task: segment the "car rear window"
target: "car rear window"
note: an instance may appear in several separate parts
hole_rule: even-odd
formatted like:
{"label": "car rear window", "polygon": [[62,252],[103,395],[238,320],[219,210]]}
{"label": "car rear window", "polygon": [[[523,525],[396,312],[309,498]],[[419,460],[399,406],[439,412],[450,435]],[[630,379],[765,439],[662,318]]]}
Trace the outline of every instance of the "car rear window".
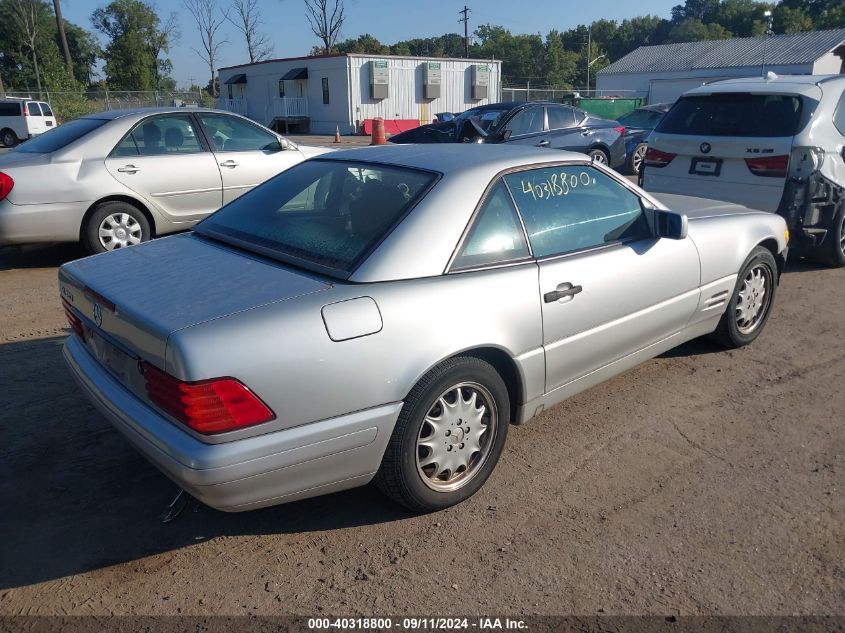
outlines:
{"label": "car rear window", "polygon": [[38,104],[33,102],[27,103],[28,112],[30,116],[41,116],[42,114],[41,110]]}
{"label": "car rear window", "polygon": [[50,106],[46,103],[41,102],[40,105],[42,111],[45,116],[53,116],[53,113],[50,107]]}
{"label": "car rear window", "polygon": [[663,116],[663,113],[651,110],[635,110],[622,116],[617,119],[619,123],[628,128],[653,129],[659,122]]}
{"label": "car rear window", "polygon": [[64,124],[32,139],[19,146],[15,151],[26,153],[50,153],[66,146],[108,122],[104,119],[82,118]]}
{"label": "car rear window", "polygon": [[657,132],[682,135],[757,137],[788,137],[798,134],[802,110],[802,98],[792,95],[767,95],[743,93],[718,93],[711,95],[696,95],[681,98],[665,116],[656,128]]}
{"label": "car rear window", "polygon": [[194,227],[195,232],[291,263],[339,277],[348,277],[360,261],[393,229],[435,182],[437,174],[426,171],[374,164],[326,160],[311,160],[292,167],[225,206]]}

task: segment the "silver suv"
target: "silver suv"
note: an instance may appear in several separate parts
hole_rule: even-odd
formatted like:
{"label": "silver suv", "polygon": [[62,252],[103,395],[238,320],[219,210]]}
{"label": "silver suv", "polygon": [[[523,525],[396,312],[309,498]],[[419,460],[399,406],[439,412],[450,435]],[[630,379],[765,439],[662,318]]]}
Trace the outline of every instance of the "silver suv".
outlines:
{"label": "silver suv", "polygon": [[719,81],[687,91],[663,118],[650,137],[642,183],[646,190],[714,198],[780,214],[785,218],[791,233],[793,250],[841,267],[845,265],[845,88],[845,75],[823,76],[777,76],[770,72],[766,77]]}

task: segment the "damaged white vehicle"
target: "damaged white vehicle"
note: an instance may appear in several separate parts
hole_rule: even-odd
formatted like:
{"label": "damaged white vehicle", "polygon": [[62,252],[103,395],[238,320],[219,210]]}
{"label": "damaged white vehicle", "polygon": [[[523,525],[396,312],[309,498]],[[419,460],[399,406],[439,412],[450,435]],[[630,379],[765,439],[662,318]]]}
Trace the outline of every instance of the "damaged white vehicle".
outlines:
{"label": "damaged white vehicle", "polygon": [[768,72],[766,77],[718,81],[686,92],[664,117],[650,136],[641,183],[647,191],[713,198],[779,214],[785,218],[792,236],[792,253],[808,255],[838,267],[845,266],[845,76],[780,76]]}

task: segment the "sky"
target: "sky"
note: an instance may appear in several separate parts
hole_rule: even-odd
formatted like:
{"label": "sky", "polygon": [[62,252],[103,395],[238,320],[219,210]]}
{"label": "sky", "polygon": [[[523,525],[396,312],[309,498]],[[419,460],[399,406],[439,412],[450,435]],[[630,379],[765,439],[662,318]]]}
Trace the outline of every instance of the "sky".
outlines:
{"label": "sky", "polygon": [[[546,33],[553,29],[561,31],[600,19],[621,20],[639,15],[652,14],[668,18],[672,7],[682,0],[528,0],[522,3],[511,0],[465,0],[470,10],[470,34],[478,25],[488,23],[504,26],[514,33]],[[345,0],[346,18],[339,40],[353,38],[368,32],[386,45],[410,38],[438,36],[450,32],[462,32],[464,26],[458,22],[465,1],[443,0],[425,0],[414,2],[403,0]],[[274,45],[274,57],[305,56],[318,41],[309,28],[304,11],[304,0],[258,0],[265,31]],[[177,12],[182,36],[168,54],[174,66],[172,75],[179,87],[188,86],[192,79],[197,85],[207,85],[209,78],[208,68],[193,49],[201,49],[197,27],[179,0],[153,0],[160,16]],[[88,30],[93,30],[90,17],[96,8],[107,5],[107,0],[61,0],[64,18]],[[249,62],[242,36],[231,24],[225,23],[221,30],[230,42],[223,47],[218,68]],[[217,0],[221,7],[227,6],[230,0]]]}

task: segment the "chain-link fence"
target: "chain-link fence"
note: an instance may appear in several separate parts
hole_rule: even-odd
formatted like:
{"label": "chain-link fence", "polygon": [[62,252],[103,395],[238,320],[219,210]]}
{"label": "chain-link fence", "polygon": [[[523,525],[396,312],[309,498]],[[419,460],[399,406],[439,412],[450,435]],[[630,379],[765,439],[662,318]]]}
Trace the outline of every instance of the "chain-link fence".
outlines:
{"label": "chain-link fence", "polygon": [[533,87],[529,85],[525,87],[502,87],[502,101],[542,101],[559,102],[563,99],[577,93],[581,98],[610,97],[631,97],[635,91],[631,90],[603,90],[576,88],[567,89],[555,88]]}
{"label": "chain-link fence", "polygon": [[39,100],[49,102],[60,118],[67,120],[86,114],[109,110],[150,107],[214,106],[214,100],[205,91],[112,91],[108,90],[79,92],[66,92],[26,90],[24,91],[6,91],[6,98],[19,98]]}

